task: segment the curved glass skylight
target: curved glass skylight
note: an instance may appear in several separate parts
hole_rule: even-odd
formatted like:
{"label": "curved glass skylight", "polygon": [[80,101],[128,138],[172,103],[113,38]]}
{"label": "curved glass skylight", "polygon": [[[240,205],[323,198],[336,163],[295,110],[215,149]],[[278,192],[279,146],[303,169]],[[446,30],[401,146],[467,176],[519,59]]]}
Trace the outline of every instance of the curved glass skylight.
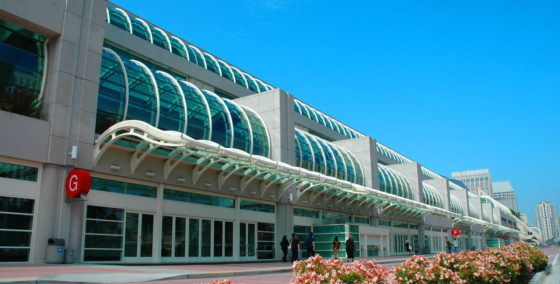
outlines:
{"label": "curved glass skylight", "polygon": [[225,62],[216,58],[212,55],[206,52],[202,52],[196,47],[188,44],[176,37],[167,33],[160,28],[147,24],[144,20],[129,15],[127,12],[120,8],[108,5],[106,9],[107,13],[107,22],[115,26],[149,42],[204,68],[257,93],[272,90],[273,87],[254,77],[237,69]]}
{"label": "curved glass skylight", "polygon": [[432,186],[426,183],[422,183],[422,187],[423,201],[424,203],[435,207],[444,208],[444,204],[441,196],[438,190]]}
{"label": "curved glass skylight", "polygon": [[295,129],[296,160],[296,165],[303,168],[348,181],[357,184],[364,185],[364,178],[362,167],[360,163],[353,153],[343,148],[329,142],[323,139],[302,131]]}
{"label": "curved glass skylight", "polygon": [[101,133],[110,126],[120,121],[127,120],[141,120],[161,129],[181,132],[195,139],[211,140],[223,146],[242,150],[249,153],[268,157],[270,152],[269,136],[263,121],[256,112],[206,90],[201,90],[192,84],[177,78],[164,71],[158,70],[152,70],[138,60],[121,57],[110,48],[104,48],[102,57],[97,111],[96,132]]}
{"label": "curved glass skylight", "polygon": [[380,190],[385,192],[405,198],[409,199],[414,200],[413,192],[410,183],[406,177],[400,173],[388,167],[378,163],[378,173],[380,184]]}

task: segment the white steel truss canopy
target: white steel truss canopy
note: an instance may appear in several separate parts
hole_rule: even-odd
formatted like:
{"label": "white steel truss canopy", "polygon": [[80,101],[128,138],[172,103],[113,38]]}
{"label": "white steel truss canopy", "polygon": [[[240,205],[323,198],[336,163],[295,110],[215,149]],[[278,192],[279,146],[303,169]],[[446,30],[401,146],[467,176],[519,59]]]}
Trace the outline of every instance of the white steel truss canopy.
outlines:
{"label": "white steel truss canopy", "polygon": [[218,178],[218,188],[222,187],[227,179],[235,174],[242,175],[240,191],[244,192],[249,184],[256,179],[261,180],[260,187],[260,196],[265,196],[276,184],[280,187],[276,198],[280,199],[295,188],[296,198],[309,191],[314,201],[319,197],[332,199],[338,204],[344,201],[348,204],[368,208],[374,207],[384,213],[393,212],[410,217],[434,214],[458,219],[460,215],[446,210],[405,198],[355,184],[301,168],[294,167],[285,163],[272,160],[262,156],[252,155],[237,149],[223,147],[211,141],[203,140],[196,140],[182,133],[174,131],[163,131],[144,122],[133,120],[127,120],[114,124],[99,136],[94,145],[93,161],[96,166],[110,147],[126,147],[134,151],[130,159],[130,169],[133,174],[148,155],[157,155],[164,156],[166,160],[163,164],[163,172],[166,180],[180,163],[189,163],[195,165],[192,174],[192,184],[197,183],[204,172],[211,168],[220,171]]}

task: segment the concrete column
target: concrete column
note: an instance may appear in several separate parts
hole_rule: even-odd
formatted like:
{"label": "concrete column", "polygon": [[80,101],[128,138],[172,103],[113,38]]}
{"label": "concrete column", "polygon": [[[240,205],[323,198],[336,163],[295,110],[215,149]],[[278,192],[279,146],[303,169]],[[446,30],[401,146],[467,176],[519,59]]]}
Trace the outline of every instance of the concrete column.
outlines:
{"label": "concrete column", "polygon": [[[163,204],[163,200],[164,184],[158,184],[157,189],[157,198],[156,200],[157,204],[156,211],[154,215],[154,219],[153,226],[154,229],[153,234],[152,258],[155,263],[160,263],[162,259],[161,258],[161,253],[162,231]],[[172,225],[173,227],[173,222]]]}
{"label": "concrete column", "polygon": [[293,225],[294,227],[293,218],[293,205],[286,203],[281,203],[276,206],[276,237],[275,242],[276,240],[275,248],[276,246],[276,251],[275,255],[277,260],[280,260],[283,254],[279,243],[283,236],[286,235],[290,239],[293,232]]}

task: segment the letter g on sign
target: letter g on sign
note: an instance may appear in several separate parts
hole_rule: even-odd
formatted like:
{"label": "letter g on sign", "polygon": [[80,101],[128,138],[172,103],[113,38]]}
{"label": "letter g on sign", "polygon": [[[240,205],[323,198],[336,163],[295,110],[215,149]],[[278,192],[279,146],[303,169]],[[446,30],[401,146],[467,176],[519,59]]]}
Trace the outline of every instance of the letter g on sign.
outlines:
{"label": "letter g on sign", "polygon": [[88,171],[77,169],[72,169],[69,173],[66,179],[65,188],[68,197],[74,198],[78,197],[82,194],[87,195],[91,186],[91,177]]}

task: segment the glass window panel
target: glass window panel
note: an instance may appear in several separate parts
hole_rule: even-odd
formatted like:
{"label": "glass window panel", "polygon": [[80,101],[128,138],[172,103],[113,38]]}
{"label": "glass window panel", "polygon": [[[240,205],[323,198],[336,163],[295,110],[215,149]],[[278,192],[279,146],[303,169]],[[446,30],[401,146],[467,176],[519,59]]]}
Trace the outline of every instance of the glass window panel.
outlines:
{"label": "glass window panel", "polygon": [[128,32],[130,32],[130,28],[128,23],[127,18],[123,12],[111,6],[107,6],[107,7],[109,14],[110,20],[110,24],[111,24],[119,28]]}
{"label": "glass window panel", "polygon": [[163,216],[162,219],[162,226],[161,247],[161,256],[164,257],[171,257],[172,255],[173,236],[172,232],[173,226],[173,217],[169,216]]}
{"label": "glass window panel", "polygon": [[31,232],[8,231],[0,230],[0,246],[26,247],[30,247],[31,236]]}
{"label": "glass window panel", "polygon": [[202,220],[201,237],[201,245],[202,243],[201,250],[201,256],[204,257],[210,257],[211,255],[211,221],[209,220]]}
{"label": "glass window panel", "polygon": [[255,79],[255,81],[258,87],[260,92],[263,92],[267,90],[266,88],[259,80]]}
{"label": "glass window panel", "polygon": [[212,119],[212,131],[211,140],[225,147],[230,147],[231,143],[231,130],[230,119],[227,113],[227,111],[222,104],[219,98],[203,90],[206,99],[209,105]]}
{"label": "glass window panel", "polygon": [[[42,79],[44,64],[43,44],[45,37],[8,22],[0,19],[0,87],[7,95],[20,96],[30,96],[34,97],[39,95]],[[0,109],[10,112],[16,112],[14,103],[7,102],[1,105]],[[40,108],[38,108],[27,113],[17,111],[24,115],[41,118]]]}
{"label": "glass window panel", "polygon": [[241,200],[240,203],[240,209],[254,211],[269,213],[274,213],[275,211],[275,206],[270,204],[266,204],[255,202],[245,200]]}
{"label": "glass window panel", "polygon": [[150,40],[150,32],[143,22],[141,20],[133,17],[129,17],[132,25],[132,30],[133,34],[149,42]]}
{"label": "glass window panel", "polygon": [[253,138],[253,143],[252,154],[258,155],[266,157],[269,157],[269,142],[266,127],[262,121],[257,114],[253,111],[245,107],[242,107],[249,120],[251,127]]}
{"label": "glass window panel", "polygon": [[225,222],[225,255],[226,257],[230,257],[233,256],[233,222]]}
{"label": "glass window panel", "polygon": [[0,248],[0,254],[2,257],[0,258],[0,262],[27,262],[29,257],[29,249],[25,248]]}
{"label": "glass window panel", "polygon": [[214,221],[214,257],[219,257],[223,256],[223,222],[221,221]]}
{"label": "glass window panel", "polygon": [[[202,54],[196,47],[189,45],[188,48],[189,48],[196,59],[196,63],[200,66],[206,69],[205,62],[204,58]],[[189,54],[190,56],[190,53]]]}
{"label": "glass window panel", "polygon": [[129,97],[126,120],[139,120],[155,126],[156,121],[157,109],[156,91],[151,79],[150,71],[128,60],[124,60],[125,67],[127,74],[129,89]]}
{"label": "glass window panel", "polygon": [[313,218],[319,218],[319,212],[317,211],[300,208],[293,208],[293,212],[294,216],[306,217]]}
{"label": "glass window panel", "polygon": [[217,61],[209,55],[205,53],[203,55],[205,59],[207,65],[207,69],[219,75],[220,75],[220,70]]}
{"label": "glass window panel", "polygon": [[144,257],[148,256],[152,256],[153,236],[153,215],[146,214],[142,214],[142,225],[141,248],[141,254],[140,256]]}
{"label": "glass window panel", "polygon": [[255,224],[248,224],[248,246],[247,248],[249,257],[252,257],[256,255],[255,236],[256,231],[255,230]]}
{"label": "glass window panel", "polygon": [[185,256],[186,240],[186,227],[185,223],[186,219],[181,217],[176,217],[175,220],[175,245],[174,249],[175,253],[174,257],[181,257]]}
{"label": "glass window panel", "polygon": [[344,160],[346,167],[346,180],[353,183],[355,182],[355,176],[354,167],[352,162],[345,150],[338,148]]}
{"label": "glass window panel", "polygon": [[294,137],[295,140],[294,145],[295,143],[295,147],[296,165],[297,167],[301,167],[301,152],[298,140]]}
{"label": "glass window panel", "polygon": [[157,197],[157,188],[153,186],[142,185],[138,184],[124,182],[112,180],[105,179],[96,177],[92,177],[92,182],[91,189],[96,190],[124,194],[146,197],[155,198]]}
{"label": "glass window panel", "polygon": [[325,167],[325,162],[322,150],[321,148],[312,136],[306,133],[304,133],[304,134],[309,142],[313,151],[314,157],[315,166],[314,171],[321,173],[325,173],[326,165]]}
{"label": "glass window panel", "polygon": [[232,198],[219,197],[215,196],[201,194],[181,191],[169,189],[164,189],[164,199],[198,204],[216,206],[228,208],[234,208],[235,206],[234,199]]}
{"label": "glass window panel", "polygon": [[242,75],[241,71],[234,67],[230,66],[234,75],[235,81],[238,84],[246,88],[248,88],[248,86],[244,76]]}
{"label": "glass window panel", "polygon": [[336,161],[336,165],[337,167],[336,169],[337,173],[336,177],[339,179],[345,180],[346,176],[346,168],[343,159],[342,155],[339,150],[338,150],[333,146],[329,144],[331,143],[326,143],[329,148],[332,152]]}
{"label": "glass window panel", "polygon": [[169,38],[171,45],[171,52],[185,59],[188,59],[187,50],[185,50],[185,46],[180,42],[180,40],[175,37],[171,36]]}
{"label": "glass window panel", "polygon": [[6,212],[23,213],[33,213],[34,204],[34,200],[30,199],[19,198],[0,196],[0,211]]}
{"label": "glass window panel", "polygon": [[251,132],[249,128],[249,122],[242,111],[235,105],[228,100],[224,99],[224,102],[229,111],[233,127],[234,134],[233,147],[234,148],[242,150],[248,153],[251,153]]}
{"label": "glass window panel", "polygon": [[150,29],[152,34],[153,44],[162,48],[169,51],[169,45],[167,36],[165,33],[154,27],[150,26]]}
{"label": "glass window panel", "polygon": [[296,134],[296,138],[298,141],[301,148],[301,154],[302,162],[301,164],[302,168],[308,169],[309,170],[313,170],[313,156],[311,147],[300,131],[296,130],[295,133]]}
{"label": "glass window panel", "polygon": [[123,214],[125,210],[121,209],[112,208],[95,206],[88,205],[87,212],[87,218],[94,219],[100,219],[109,220],[122,221],[124,216]]}
{"label": "glass window panel", "polygon": [[362,185],[364,185],[364,177],[362,169],[360,164],[356,157],[352,153],[348,152],[349,156],[352,160],[355,168],[356,176],[356,183]]}
{"label": "glass window panel", "polygon": [[154,75],[157,84],[159,97],[160,113],[159,111],[158,128],[165,130],[169,130],[181,132],[184,132],[185,122],[185,106],[183,100],[184,99],[179,92],[178,88],[171,79],[156,72]]}
{"label": "glass window panel", "polygon": [[330,149],[327,145],[328,143],[319,138],[316,138],[316,140],[319,144],[321,147],[323,153],[324,153],[326,160],[326,166],[327,164],[326,170],[326,174],[333,177],[337,177],[337,173],[336,169],[335,160],[334,154],[330,151]]}
{"label": "glass window panel", "polygon": [[32,226],[33,216],[23,215],[19,215],[0,213],[0,229],[24,230],[32,230]]}
{"label": "glass window panel", "polygon": [[87,220],[86,223],[86,233],[105,234],[122,234],[122,231],[123,227],[122,222],[107,221],[95,220]]}
{"label": "glass window panel", "polygon": [[104,49],[102,53],[102,57],[100,75],[99,81],[98,100],[96,122],[96,133],[101,133],[114,124],[122,120],[123,120],[125,105],[126,102],[124,74],[122,68],[116,56]]}
{"label": "glass window panel", "polygon": [[182,90],[185,97],[185,101],[187,102],[187,130],[186,134],[191,137],[195,139],[199,139],[208,140],[209,136],[210,125],[207,106],[206,102],[202,95],[196,91],[195,87],[188,84],[184,81],[180,81],[179,84]]}
{"label": "glass window panel", "polygon": [[247,224],[245,223],[240,223],[240,239],[239,237],[240,243],[240,256],[243,257],[247,255],[247,231],[246,233],[247,228]]}
{"label": "glass window panel", "polygon": [[138,228],[139,214],[135,213],[126,213],[125,240],[125,248],[124,257],[134,257],[138,256]]}
{"label": "glass window panel", "polygon": [[245,73],[243,73],[243,75],[245,78],[247,82],[248,86],[249,89],[255,92],[259,92],[257,85],[254,79],[249,75]]}
{"label": "glass window panel", "polygon": [[233,72],[227,63],[224,62],[220,60],[218,60],[219,67],[221,71],[222,77],[229,79],[229,80],[234,81],[234,76]]}
{"label": "glass window panel", "polygon": [[85,240],[85,247],[88,248],[121,248],[122,246],[122,236],[97,235],[86,235]]}
{"label": "glass window panel", "polygon": [[198,257],[199,255],[199,235],[200,231],[199,226],[199,220],[197,219],[189,219],[189,256],[192,257]]}
{"label": "glass window panel", "polygon": [[98,261],[120,261],[121,259],[121,250],[98,250],[84,249],[84,261],[91,261],[93,262]]}

